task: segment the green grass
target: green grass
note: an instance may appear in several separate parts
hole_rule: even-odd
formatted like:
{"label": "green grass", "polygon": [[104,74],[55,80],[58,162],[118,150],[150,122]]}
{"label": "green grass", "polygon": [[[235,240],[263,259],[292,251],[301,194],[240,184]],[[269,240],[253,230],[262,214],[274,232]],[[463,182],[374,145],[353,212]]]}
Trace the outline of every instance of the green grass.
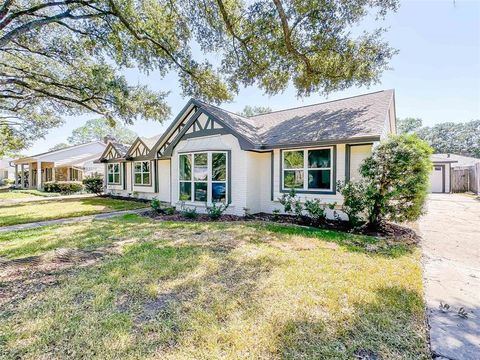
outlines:
{"label": "green grass", "polygon": [[42,191],[41,191],[34,189],[26,189],[24,190],[14,190],[0,191],[0,203],[1,205],[1,200],[10,200],[30,198],[47,197],[53,197],[60,196],[60,194],[56,193],[49,193]]}
{"label": "green grass", "polygon": [[67,199],[55,201],[45,201],[25,202],[13,204],[0,204],[0,226],[5,226],[47,220],[88,215],[119,210],[129,210],[148,206],[145,203],[107,198],[95,197],[96,198],[72,199]]}
{"label": "green grass", "polygon": [[[272,224],[238,223],[194,223],[156,222],[133,215],[113,219],[48,227],[0,235],[0,256],[4,261],[0,276],[6,301],[0,304],[0,347],[5,358],[98,358],[227,359],[258,358],[351,359],[361,352],[375,354],[385,359],[428,359],[419,250],[414,247],[390,247],[382,240],[335,232]],[[55,259],[63,251],[72,253],[70,261]]]}

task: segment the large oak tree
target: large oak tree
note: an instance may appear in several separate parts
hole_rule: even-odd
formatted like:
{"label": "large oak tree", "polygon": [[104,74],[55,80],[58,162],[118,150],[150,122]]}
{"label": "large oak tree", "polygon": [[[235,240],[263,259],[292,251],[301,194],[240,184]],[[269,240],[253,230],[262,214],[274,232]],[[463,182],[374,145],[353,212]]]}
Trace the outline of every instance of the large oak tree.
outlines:
{"label": "large oak tree", "polygon": [[169,116],[169,108],[165,100],[168,89],[163,92],[154,92],[143,86],[128,84],[121,72],[124,67],[135,67],[144,72],[158,71],[162,77],[171,72],[176,73],[182,94],[217,103],[230,100],[241,86],[258,86],[267,94],[276,94],[292,83],[301,97],[315,92],[324,94],[356,85],[367,85],[377,82],[395,51],[382,40],[382,29],[354,36],[352,32],[370,12],[381,17],[398,6],[398,0],[257,0],[253,1],[227,0],[4,0],[0,8],[0,154],[8,150],[21,149],[34,139],[44,135],[48,129],[59,124],[63,115],[73,115],[87,112],[98,114],[112,121],[132,122],[139,117],[161,121]]}

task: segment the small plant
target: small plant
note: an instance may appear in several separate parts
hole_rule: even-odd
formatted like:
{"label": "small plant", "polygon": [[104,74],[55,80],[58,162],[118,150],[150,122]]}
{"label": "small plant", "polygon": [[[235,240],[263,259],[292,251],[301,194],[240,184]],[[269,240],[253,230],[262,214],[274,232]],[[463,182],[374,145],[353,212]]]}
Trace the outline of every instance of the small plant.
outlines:
{"label": "small plant", "polygon": [[280,220],[279,219],[280,210],[278,209],[274,209],[272,212],[273,216],[273,220],[276,221]]}
{"label": "small plant", "polygon": [[318,225],[323,221],[325,220],[325,205],[321,204],[320,200],[316,199],[312,199],[314,200],[309,200],[305,201],[305,210],[313,225]]}
{"label": "small plant", "polygon": [[303,215],[303,209],[304,211],[303,205],[300,200],[296,197],[296,193],[295,189],[291,189],[288,194],[283,194],[281,198],[278,199],[280,203],[284,206],[284,212],[288,214],[292,214],[293,213],[300,219]]}
{"label": "small plant", "polygon": [[169,206],[171,207],[167,207],[163,208],[163,210],[166,216],[167,215],[173,215],[175,212],[176,208],[173,206]]}
{"label": "small plant", "polygon": [[97,175],[95,176],[86,177],[82,182],[87,192],[92,193],[99,195],[101,195],[103,191],[103,178]]}
{"label": "small plant", "polygon": [[359,226],[365,222],[365,209],[367,200],[366,195],[366,188],[363,182],[359,182],[351,181],[345,183],[338,181],[337,187],[344,198],[342,207],[342,211],[347,214],[349,223],[353,226]]}
{"label": "small plant", "polygon": [[251,211],[250,208],[245,207],[243,208],[244,214],[244,218],[247,218],[248,219],[252,217]]}
{"label": "small plant", "polygon": [[153,210],[159,213],[163,212],[162,211],[161,202],[156,198],[152,198],[150,204]]}
{"label": "small plant", "polygon": [[188,219],[192,219],[193,220],[197,219],[199,214],[198,213],[196,207],[186,207],[184,202],[182,202],[180,211],[181,215]]}
{"label": "small plant", "polygon": [[206,208],[208,216],[211,220],[218,220],[228,208],[228,204],[223,203],[219,203],[213,202],[211,206],[206,205]]}
{"label": "small plant", "polygon": [[133,191],[132,194],[133,197],[138,198],[139,194],[137,191]]}

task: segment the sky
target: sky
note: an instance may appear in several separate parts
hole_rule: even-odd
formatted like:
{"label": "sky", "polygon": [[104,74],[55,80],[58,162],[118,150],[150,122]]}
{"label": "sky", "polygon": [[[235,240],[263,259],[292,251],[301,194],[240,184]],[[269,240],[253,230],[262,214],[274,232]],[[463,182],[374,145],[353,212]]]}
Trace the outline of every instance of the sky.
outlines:
{"label": "sky", "polygon": [[[242,89],[232,102],[223,104],[222,108],[239,113],[246,105],[257,106],[267,106],[274,110],[317,103],[385,89],[395,89],[396,109],[397,117],[418,117],[423,119],[424,126],[444,122],[464,122],[480,118],[480,0],[401,0],[400,9],[395,13],[390,13],[384,21],[375,23],[373,19],[363,24],[368,30],[378,25],[389,29],[384,38],[393,47],[400,51],[390,62],[391,69],[384,73],[379,84],[370,87],[352,88],[345,91],[333,93],[326,97],[315,95],[300,99],[296,97],[295,89],[291,86],[283,93],[272,96],[264,95],[262,91],[253,87]],[[169,75],[163,79],[156,73],[145,75],[134,69],[130,69],[124,72],[129,82],[133,84],[145,84],[154,90],[170,91],[167,101],[173,111],[171,117],[164,123],[140,121],[129,127],[139,135],[149,137],[162,133],[189,99],[181,96],[174,75]],[[69,117],[63,126],[51,130],[45,139],[39,140],[24,153],[31,154],[43,152],[60,142],[66,142],[73,129],[83,125],[92,116]]]}

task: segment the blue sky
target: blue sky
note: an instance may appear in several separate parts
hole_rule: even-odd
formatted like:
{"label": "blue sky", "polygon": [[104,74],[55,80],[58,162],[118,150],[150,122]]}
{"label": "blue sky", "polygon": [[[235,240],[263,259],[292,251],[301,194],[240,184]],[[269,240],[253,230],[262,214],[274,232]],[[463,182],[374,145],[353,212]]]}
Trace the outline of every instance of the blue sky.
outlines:
{"label": "blue sky", "polygon": [[[391,46],[401,51],[391,61],[392,70],[385,72],[380,84],[367,88],[352,88],[346,91],[331,94],[328,98],[316,95],[301,99],[297,99],[294,88],[272,97],[266,96],[260,90],[253,88],[242,89],[232,103],[221,105],[225,109],[236,112],[241,111],[245,105],[259,105],[268,106],[274,110],[321,102],[384,89],[394,88],[396,92],[396,108],[398,117],[421,117],[426,125],[449,121],[462,122],[480,118],[480,0],[457,0],[423,1],[403,0],[397,13],[390,13],[384,22],[377,24],[390,29],[385,35]],[[171,91],[167,101],[172,109],[172,118],[162,124],[154,122],[140,121],[129,127],[141,136],[152,136],[162,132],[189,99],[182,98],[176,87],[175,76],[169,76],[162,80],[157,74],[153,73],[147,76],[135,70],[129,70],[124,72],[131,83],[143,83],[156,90]],[[52,130],[46,138],[36,142],[26,153],[31,154],[45,151],[57,143],[65,142],[73,129],[84,124],[92,116],[70,117],[63,126]],[[372,20],[365,24],[368,29],[376,25]]]}

